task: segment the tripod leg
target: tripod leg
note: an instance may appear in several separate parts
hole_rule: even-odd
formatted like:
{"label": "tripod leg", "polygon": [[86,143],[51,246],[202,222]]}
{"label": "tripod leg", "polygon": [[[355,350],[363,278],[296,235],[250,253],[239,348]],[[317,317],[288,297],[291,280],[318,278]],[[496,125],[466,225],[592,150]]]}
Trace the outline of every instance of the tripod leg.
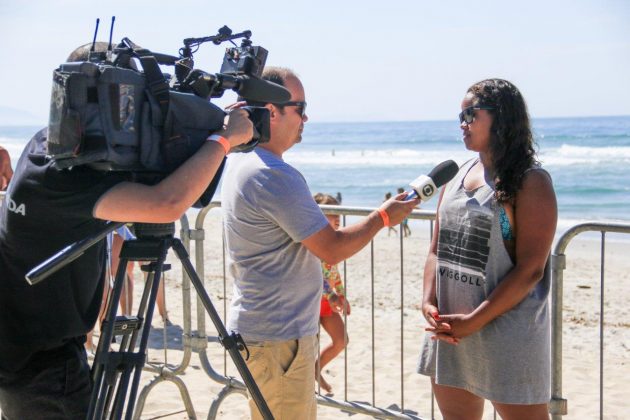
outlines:
{"label": "tripod leg", "polygon": [[106,316],[101,326],[101,337],[100,337],[92,368],[92,375],[93,387],[88,412],[87,419],[97,418],[99,419],[103,417],[106,406],[105,402],[112,397],[106,396],[112,392],[111,386],[107,384],[104,360],[107,356],[112,339],[114,330],[114,323],[123,285],[125,273],[123,266],[128,260],[122,259],[117,271],[114,286],[110,294],[107,305]]}
{"label": "tripod leg", "polygon": [[[126,409],[126,418],[131,419],[142,368],[145,362],[147,345],[151,321],[154,310],[160,278],[170,243],[170,239],[135,241],[124,242],[121,263],[118,268],[115,284],[108,305],[107,313],[92,370],[92,376],[94,385],[87,419],[101,419],[105,417],[121,419]],[[136,317],[116,317],[117,310],[126,274],[125,267],[129,260],[150,261],[146,284]],[[117,352],[109,351],[113,336],[123,336]],[[142,331],[138,351],[134,352],[140,328]],[[131,388],[128,393],[130,380],[132,380]]]}
{"label": "tripod leg", "polygon": [[[145,363],[148,344],[148,339],[158,291],[159,281],[164,266],[164,262],[169,245],[165,241],[160,249],[160,256],[157,261],[149,264],[144,292],[138,310],[138,319],[142,319],[142,325],[130,334],[122,336],[121,351],[126,359],[119,380],[114,407],[112,411],[112,418],[121,419],[124,411],[126,419],[131,419],[133,415],[142,369]],[[134,350],[141,330],[140,340],[136,353]],[[128,387],[131,380],[131,388]]]}
{"label": "tripod leg", "polygon": [[188,254],[185,248],[179,239],[174,238],[172,241],[172,246],[178,258],[181,262],[206,310],[216,328],[222,344],[228,351],[252,398],[256,404],[263,418],[267,420],[273,420],[273,416],[263,396],[240,353],[235,338],[229,335],[219,315],[213,305],[205,289],[201,280],[193,267]]}
{"label": "tripod leg", "polygon": [[[150,285],[151,289],[148,303],[146,307],[144,327],[142,331],[138,353],[142,355],[146,355],[147,346],[149,334],[160,282],[168,250],[171,246],[169,238],[161,241],[158,261],[152,264],[152,270],[147,277],[152,279],[146,287]],[[135,369],[127,410],[126,419],[131,420],[136,397],[142,371],[142,365]],[[131,345],[135,345],[135,340],[136,332],[131,338]],[[141,307],[144,306],[144,302],[141,302]]]}

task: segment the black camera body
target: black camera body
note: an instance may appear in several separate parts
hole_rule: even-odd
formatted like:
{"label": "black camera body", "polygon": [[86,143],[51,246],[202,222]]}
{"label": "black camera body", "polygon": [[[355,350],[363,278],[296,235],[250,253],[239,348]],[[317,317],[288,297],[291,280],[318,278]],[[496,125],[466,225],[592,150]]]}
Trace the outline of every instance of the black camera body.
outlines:
{"label": "black camera body", "polygon": [[260,143],[265,143],[269,141],[270,137],[270,111],[266,107],[252,106],[246,106],[241,108],[248,112],[248,118],[252,121],[254,128],[254,137],[249,142],[237,146],[231,149],[234,152],[248,152],[252,150]]}
{"label": "black camera body", "polygon": [[[228,88],[237,92],[244,98],[258,101],[280,103],[289,100],[290,93],[281,86],[260,79],[267,55],[265,48],[250,45],[251,31],[233,35],[228,27],[222,27],[218,34],[210,37],[186,39],[178,57],[152,52],[138,46],[125,37],[116,48],[103,53],[92,52],[87,62],[63,63],[54,72],[48,135],[48,155],[60,169],[86,164],[98,170],[157,174],[158,178],[170,173],[196,152],[212,133],[222,128],[226,113],[209,101],[213,97],[220,97]],[[192,49],[208,41],[218,44],[238,38],[244,38],[241,46],[227,49],[220,73],[212,74],[194,68]],[[233,149],[238,152],[251,151],[257,144],[269,141],[269,113],[266,108],[246,107],[255,129],[254,139]],[[175,66],[175,78],[161,71],[160,65]]]}

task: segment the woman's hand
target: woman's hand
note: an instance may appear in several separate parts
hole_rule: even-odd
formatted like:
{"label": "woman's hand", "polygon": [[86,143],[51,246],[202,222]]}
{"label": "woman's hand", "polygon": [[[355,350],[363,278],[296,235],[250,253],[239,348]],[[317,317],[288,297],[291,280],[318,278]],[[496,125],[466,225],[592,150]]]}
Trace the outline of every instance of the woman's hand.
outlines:
{"label": "woman's hand", "polygon": [[442,324],[447,324],[449,328],[445,328],[440,325],[436,327],[430,327],[426,328],[426,331],[434,332],[436,339],[442,339],[450,343],[453,339],[457,342],[461,339],[474,333],[481,329],[481,326],[475,320],[472,314],[447,314],[438,316]]}
{"label": "woman's hand", "polygon": [[345,297],[344,295],[341,295],[341,298],[344,306],[344,310],[346,315],[350,315],[351,311],[351,308],[349,302]]}
{"label": "woman's hand", "polygon": [[425,318],[429,325],[425,330],[434,333],[433,339],[438,339],[453,344],[458,344],[459,340],[458,338],[452,336],[450,332],[451,328],[450,324],[444,320],[443,316],[439,314],[438,308],[434,305],[426,302],[423,306],[422,311]]}
{"label": "woman's hand", "polygon": [[422,312],[425,319],[431,327],[437,327],[437,322],[439,319],[439,313],[438,308],[434,305],[429,303],[425,303],[422,307]]}
{"label": "woman's hand", "polygon": [[330,305],[333,312],[341,314],[345,314],[350,315],[351,310],[349,302],[346,300],[344,295],[331,294],[328,300]]}

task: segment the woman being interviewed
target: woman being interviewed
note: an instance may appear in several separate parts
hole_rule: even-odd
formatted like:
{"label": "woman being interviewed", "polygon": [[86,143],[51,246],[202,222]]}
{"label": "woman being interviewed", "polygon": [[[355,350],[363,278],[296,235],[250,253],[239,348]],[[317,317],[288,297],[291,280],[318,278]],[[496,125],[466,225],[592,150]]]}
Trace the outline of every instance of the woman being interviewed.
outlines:
{"label": "woman being interviewed", "polygon": [[418,372],[430,376],[440,411],[446,419],[483,417],[484,398],[490,400],[502,418],[548,418],[547,405],[550,398],[550,323],[549,306],[550,272],[547,263],[557,221],[556,199],[550,176],[537,162],[526,104],[518,89],[506,80],[490,79],[476,83],[468,89],[461,106],[460,121],[466,148],[478,153],[478,158],[465,162],[456,176],[442,192],[431,246],[424,270],[423,314],[429,324],[419,361]]}

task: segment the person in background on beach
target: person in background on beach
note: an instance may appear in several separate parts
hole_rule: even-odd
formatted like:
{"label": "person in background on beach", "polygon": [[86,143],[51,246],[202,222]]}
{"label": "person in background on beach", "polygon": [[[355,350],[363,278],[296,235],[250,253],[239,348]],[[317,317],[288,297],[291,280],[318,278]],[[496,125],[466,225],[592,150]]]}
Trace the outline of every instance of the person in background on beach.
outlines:
{"label": "person in background on beach", "polygon": [[[110,271],[112,278],[114,278],[120,265],[120,254],[124,241],[136,239],[130,229],[125,225],[111,233],[108,239],[108,244],[111,250],[110,257]],[[126,270],[126,276],[120,300],[120,307],[122,315],[131,315],[133,304],[133,272],[134,262],[130,261],[127,265]],[[160,292],[155,300],[158,305],[158,309],[161,315],[159,306],[160,298]],[[110,284],[110,291],[112,286]]]}
{"label": "person in background on beach", "polygon": [[[346,298],[343,283],[337,265],[322,261],[322,270],[324,279],[323,284],[324,291],[321,299],[320,316],[320,324],[329,335],[331,339],[331,343],[321,350],[316,368],[316,379],[322,388],[328,393],[332,393],[332,388],[328,382],[321,376],[321,370],[341,352],[347,345],[349,341],[341,315],[345,314],[350,315],[351,310],[349,302]],[[339,202],[333,197],[327,194],[317,193],[314,197],[316,204],[335,205],[339,205]],[[340,226],[340,219],[339,215],[326,215],[327,220],[334,229],[338,230]]]}
{"label": "person in background on beach", "polygon": [[459,116],[465,148],[478,153],[478,157],[463,164],[459,172],[441,193],[434,235],[425,266],[422,311],[429,325],[418,364],[419,373],[430,376],[434,392],[442,415],[446,418],[481,419],[485,400],[490,400],[503,419],[547,419],[550,394],[550,325],[549,302],[550,274],[548,259],[557,221],[557,203],[550,176],[537,162],[526,104],[519,90],[510,82],[500,79],[488,79],[471,85],[463,99]]}
{"label": "person in background on beach", "polygon": [[[398,223],[419,204],[419,200],[403,201],[404,194],[384,202],[380,208],[356,224],[335,230],[315,202],[302,175],[283,160],[283,154],[301,140],[304,124],[308,121],[304,88],[296,75],[288,69],[267,66],[263,73],[263,78],[284,86],[291,94],[290,101],[281,104],[255,103],[266,107],[270,113],[271,141],[261,144],[251,153],[229,156],[222,185],[222,206],[229,270],[234,278],[234,292],[228,316],[227,330],[239,333],[247,344],[250,355],[247,364],[271,411],[276,418],[293,419],[316,419],[315,383],[315,368],[319,317],[323,280],[320,260],[334,265],[361,250],[385,226]],[[258,419],[260,414],[254,402],[250,400],[251,417]]]}
{"label": "person in background on beach", "polygon": [[[110,233],[107,238],[109,265],[109,269],[106,273],[105,285],[98,319],[100,325],[105,317],[106,307],[108,297],[113,288],[114,281],[120,261],[119,257],[124,241],[136,239],[127,224]],[[122,315],[131,315],[133,308],[133,299],[134,277],[133,272],[134,262],[129,260],[126,270],[126,275],[120,299],[120,311]],[[156,299],[158,311],[166,327],[170,324],[167,313],[165,302],[164,278],[165,272],[158,287],[158,293]],[[85,346],[88,352],[94,353],[95,349],[93,341],[93,330],[87,334],[87,338]]]}
{"label": "person in background on beach", "polygon": [[[411,229],[410,229],[408,224],[409,218],[407,217],[402,221],[401,226],[401,228],[403,232],[403,236],[406,237],[411,236]],[[404,192],[405,192],[404,188],[400,187],[397,191],[399,195],[400,194]]]}
{"label": "person in background on beach", "polygon": [[[388,228],[388,235],[389,237],[393,230],[394,234],[397,234],[397,231],[393,225],[389,225]],[[385,202],[390,199],[391,199],[392,195],[389,191],[385,195],[384,201],[382,202]]]}
{"label": "person in background on beach", "polygon": [[[124,241],[137,239],[129,227],[125,225],[115,231],[111,235],[111,273],[115,277],[120,261],[120,254]],[[130,315],[133,308],[133,272],[134,262],[131,260],[126,268],[126,280],[120,300],[121,310],[124,315]],[[164,290],[165,273],[163,273],[158,289],[156,300],[159,314],[166,325],[169,321],[165,301],[165,288]]]}
{"label": "person in background on beach", "polygon": [[6,149],[0,146],[0,191],[5,191],[13,175],[13,171],[11,165],[10,155],[8,153]]}
{"label": "person in background on beach", "polygon": [[[177,220],[204,192],[212,180],[230,148],[252,140],[253,127],[244,110],[233,110],[226,119],[226,127],[216,133],[224,139],[217,142],[213,136],[192,156],[177,169],[157,184],[151,186],[130,182],[125,174],[99,171],[83,166],[60,170],[47,157],[47,129],[40,130],[27,144],[18,162],[0,214],[0,408],[4,419],[39,419],[50,418],[85,419],[92,387],[84,346],[87,332],[94,326],[100,308],[105,266],[105,240],[101,241],[41,283],[31,286],[24,281],[25,273],[69,244],[101,231],[107,220],[125,222],[167,223]],[[92,44],[87,44],[71,54],[68,61],[84,61]],[[96,51],[105,51],[108,43],[99,43]]]}

